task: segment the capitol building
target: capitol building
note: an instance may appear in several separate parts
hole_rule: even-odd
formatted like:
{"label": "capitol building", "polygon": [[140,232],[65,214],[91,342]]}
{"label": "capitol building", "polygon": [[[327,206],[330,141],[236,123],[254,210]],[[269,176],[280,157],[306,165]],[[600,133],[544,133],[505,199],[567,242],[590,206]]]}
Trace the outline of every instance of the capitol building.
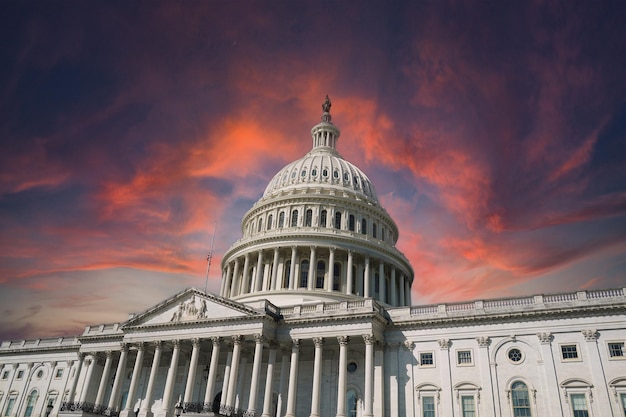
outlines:
{"label": "capitol building", "polygon": [[242,235],[223,256],[220,294],[189,288],[120,323],[89,325],[79,336],[3,342],[0,348],[0,417],[69,417],[105,415],[112,417],[171,417],[189,413],[193,416],[336,417],[626,417],[626,288],[607,289],[428,305],[411,305],[411,288],[420,282],[407,258],[396,247],[400,229],[378,200],[375,187],[365,173],[337,152],[340,131],[331,120],[331,101],[326,97],[320,122],[311,129],[312,148],[306,155],[282,168],[270,181],[260,199],[247,212],[241,222]]}

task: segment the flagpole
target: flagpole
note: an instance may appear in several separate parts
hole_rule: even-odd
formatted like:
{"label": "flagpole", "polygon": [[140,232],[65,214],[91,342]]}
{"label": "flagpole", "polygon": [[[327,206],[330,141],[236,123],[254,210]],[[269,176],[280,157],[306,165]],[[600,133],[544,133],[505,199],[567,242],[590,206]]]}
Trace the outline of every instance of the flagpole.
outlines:
{"label": "flagpole", "polygon": [[212,254],[214,245],[216,226],[216,222],[214,222],[214,228],[213,233],[210,250],[208,253],[207,258],[207,265],[205,281],[205,285],[204,292],[207,293],[208,279],[209,272],[212,258]]}

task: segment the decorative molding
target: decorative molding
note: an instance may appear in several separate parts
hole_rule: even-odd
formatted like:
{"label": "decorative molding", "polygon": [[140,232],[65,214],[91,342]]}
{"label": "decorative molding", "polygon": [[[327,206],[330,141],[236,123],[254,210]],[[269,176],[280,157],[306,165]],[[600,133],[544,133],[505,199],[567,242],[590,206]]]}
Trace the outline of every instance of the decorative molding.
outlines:
{"label": "decorative molding", "polygon": [[408,351],[412,351],[414,350],[416,345],[415,342],[407,340],[402,343],[403,347]]}
{"label": "decorative molding", "polygon": [[376,339],[373,334],[364,334],[366,335],[362,335],[364,341],[366,345],[370,345],[375,343],[376,341]]}
{"label": "decorative molding", "polygon": [[314,337],[312,340],[316,348],[322,347],[324,345],[325,341],[326,340],[322,337]]}
{"label": "decorative molding", "polygon": [[451,345],[451,343],[450,339],[444,338],[445,339],[440,339],[437,341],[441,349],[449,349]]}
{"label": "decorative molding", "polygon": [[338,336],[337,338],[339,345],[344,346],[346,346],[348,343],[350,339],[349,336]]}
{"label": "decorative molding", "polygon": [[552,333],[548,332],[540,332],[542,333],[537,333],[537,337],[539,338],[541,344],[550,344],[553,339]]}
{"label": "decorative molding", "polygon": [[599,335],[599,333],[594,329],[584,329],[586,330],[582,330],[581,332],[585,338],[586,341],[595,341],[598,339]]}
{"label": "decorative molding", "polygon": [[477,339],[476,340],[480,348],[487,348],[491,343],[491,339],[487,336],[480,336],[475,338]]}

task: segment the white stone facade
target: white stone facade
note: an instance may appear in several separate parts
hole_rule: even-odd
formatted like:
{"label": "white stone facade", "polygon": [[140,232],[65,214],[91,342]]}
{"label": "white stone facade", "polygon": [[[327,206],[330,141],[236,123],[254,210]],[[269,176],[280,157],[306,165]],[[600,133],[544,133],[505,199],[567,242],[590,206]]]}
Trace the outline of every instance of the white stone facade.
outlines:
{"label": "white stone facade", "polygon": [[313,149],[305,157],[286,166],[272,179],[264,194],[242,220],[242,236],[222,258],[223,279],[219,296],[190,288],[121,323],[90,326],[78,337],[4,342],[0,347],[0,414],[7,417],[51,417],[87,414],[132,417],[172,417],[179,402],[186,414],[309,417],[409,417],[563,416],[626,417],[626,288],[411,307],[410,288],[415,276],[409,262],[395,247],[399,229],[379,203],[372,183],[358,168],[341,158],[335,148],[340,132],[330,121],[330,101],[324,102],[322,121],[312,129]]}

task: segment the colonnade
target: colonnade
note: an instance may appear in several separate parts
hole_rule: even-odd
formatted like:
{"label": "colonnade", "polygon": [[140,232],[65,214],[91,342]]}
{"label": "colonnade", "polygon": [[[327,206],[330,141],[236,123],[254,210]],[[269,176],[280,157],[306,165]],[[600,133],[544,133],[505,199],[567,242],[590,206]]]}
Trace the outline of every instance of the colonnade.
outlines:
{"label": "colonnade", "polygon": [[[345,417],[348,363],[348,345],[351,337],[342,336],[330,338],[316,337],[309,340],[293,339],[289,345],[282,345],[259,334],[249,335],[235,335],[226,340],[220,337],[210,337],[211,347],[205,391],[193,397],[202,345],[200,339],[161,341],[129,345],[123,343],[118,355],[110,351],[104,353],[105,359],[95,399],[95,408],[108,410],[114,413],[119,411],[121,417],[136,416],[133,408],[137,402],[139,381],[143,369],[145,352],[149,349],[154,352],[150,367],[147,385],[137,417],[171,417],[176,402],[180,394],[187,413],[212,411],[214,398],[221,390],[217,385],[218,367],[224,371],[219,408],[220,414],[231,415],[245,410],[246,415],[268,417],[279,416],[296,417],[298,382],[307,377],[298,373],[303,343],[314,346],[310,417],[321,416],[322,368],[322,356],[325,348],[338,352],[336,417]],[[363,336],[364,347],[356,349],[365,350],[363,417],[373,416],[374,358],[374,337],[369,334]],[[160,410],[153,410],[154,399],[160,396],[155,390],[164,349],[171,350]],[[190,342],[191,348],[184,392],[174,392],[182,346],[189,347]],[[86,359],[83,369],[85,377],[79,402],[85,404],[92,383],[95,361]],[[254,343],[252,369],[246,401],[241,383],[247,373],[247,346],[252,339]],[[121,410],[119,408],[122,380],[127,374],[127,364],[132,369],[126,402]],[[274,370],[279,353],[283,354],[279,385],[274,382]],[[111,373],[116,369],[107,403],[103,405],[108,389],[111,385]],[[259,392],[262,385],[262,372],[266,373],[263,393]],[[279,405],[272,402],[278,387]],[[355,348],[359,342],[354,337],[350,347]],[[130,350],[136,350],[136,355],[129,360]],[[287,392],[285,402],[283,398],[285,387]],[[72,393],[68,401],[75,401]],[[114,356],[117,356],[117,363],[114,367]],[[264,356],[263,349],[270,349]],[[223,347],[228,349],[223,356]],[[262,407],[256,409],[260,402]]]}
{"label": "colonnade", "polygon": [[251,293],[266,291],[299,290],[314,290],[332,292],[341,292],[345,294],[376,298],[380,302],[395,306],[411,306],[410,282],[406,274],[393,264],[383,259],[359,255],[351,250],[338,249],[333,247],[312,246],[308,247],[293,246],[289,248],[277,248],[250,252],[230,260],[224,269],[220,293],[223,297],[232,298]]}

